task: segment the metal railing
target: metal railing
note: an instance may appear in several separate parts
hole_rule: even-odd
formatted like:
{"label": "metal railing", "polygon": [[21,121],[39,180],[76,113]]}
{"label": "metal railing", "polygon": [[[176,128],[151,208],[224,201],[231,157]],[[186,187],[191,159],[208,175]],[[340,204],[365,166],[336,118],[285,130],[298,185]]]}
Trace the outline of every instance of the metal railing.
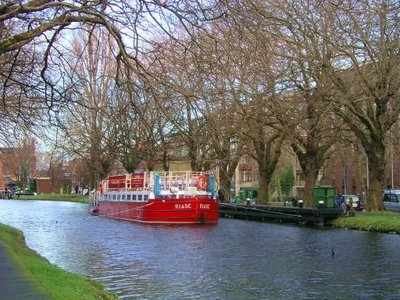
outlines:
{"label": "metal railing", "polygon": [[[125,187],[110,188],[108,179],[102,181],[101,186],[102,192],[120,192],[127,191],[125,192],[140,191],[151,191],[154,187],[154,180],[155,176],[158,176],[161,190],[187,191],[200,190],[205,190],[208,184],[207,180],[209,175],[213,174],[209,172],[179,171],[161,172],[157,171],[155,172],[143,172],[143,186],[139,187],[132,187],[131,185],[134,174],[127,174],[125,179],[119,180],[119,184]],[[115,184],[118,184],[118,180],[114,180]]]}

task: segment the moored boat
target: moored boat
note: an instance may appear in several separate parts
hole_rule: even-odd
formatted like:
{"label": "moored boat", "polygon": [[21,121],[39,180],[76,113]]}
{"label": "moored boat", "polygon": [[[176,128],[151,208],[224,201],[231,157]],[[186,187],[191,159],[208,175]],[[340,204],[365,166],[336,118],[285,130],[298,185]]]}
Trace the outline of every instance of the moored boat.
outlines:
{"label": "moored boat", "polygon": [[215,190],[216,186],[215,182],[215,178],[212,174],[205,172],[188,172],[147,172],[110,176],[106,179],[100,182],[99,188],[93,196],[90,211],[93,214],[111,218],[145,223],[164,224],[180,224],[217,223],[219,216],[219,210]]}

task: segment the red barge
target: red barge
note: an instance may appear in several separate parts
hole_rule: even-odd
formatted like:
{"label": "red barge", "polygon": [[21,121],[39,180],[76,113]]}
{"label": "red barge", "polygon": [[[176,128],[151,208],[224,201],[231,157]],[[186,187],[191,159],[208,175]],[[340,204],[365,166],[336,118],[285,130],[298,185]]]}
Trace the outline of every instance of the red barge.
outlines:
{"label": "red barge", "polygon": [[219,206],[216,197],[215,186],[215,177],[207,172],[147,172],[110,176],[106,179],[101,181],[98,189],[93,196],[90,208],[91,213],[97,215],[116,219],[146,223],[159,224],[197,224],[201,223],[214,224],[218,222],[219,216]]}

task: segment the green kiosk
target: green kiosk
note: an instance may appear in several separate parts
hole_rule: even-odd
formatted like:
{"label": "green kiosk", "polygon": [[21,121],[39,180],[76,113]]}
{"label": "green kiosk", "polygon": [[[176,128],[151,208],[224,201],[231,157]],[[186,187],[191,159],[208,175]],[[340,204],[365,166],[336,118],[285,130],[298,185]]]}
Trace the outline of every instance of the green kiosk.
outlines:
{"label": "green kiosk", "polygon": [[313,188],[313,199],[316,207],[321,208],[333,208],[335,207],[335,203],[336,193],[335,187],[329,186],[318,186]]}
{"label": "green kiosk", "polygon": [[[257,197],[258,193],[258,188],[252,187],[241,187],[239,191],[239,195],[234,198],[233,202],[237,204],[255,204],[256,202]],[[246,202],[249,201],[249,203]]]}

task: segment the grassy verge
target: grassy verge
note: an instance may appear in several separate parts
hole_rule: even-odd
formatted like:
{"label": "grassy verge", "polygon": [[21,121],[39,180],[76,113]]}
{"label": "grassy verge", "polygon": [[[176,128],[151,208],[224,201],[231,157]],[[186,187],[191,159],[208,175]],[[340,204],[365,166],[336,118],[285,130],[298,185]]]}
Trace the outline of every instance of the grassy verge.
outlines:
{"label": "grassy verge", "polygon": [[42,194],[34,195],[26,195],[14,196],[13,200],[14,199],[19,200],[38,200],[57,201],[67,201],[71,202],[88,203],[89,201],[87,196],[72,194],[66,194],[46,193],[40,193]]}
{"label": "grassy verge", "polygon": [[341,217],[331,221],[330,225],[340,228],[354,229],[366,231],[370,231],[388,233],[400,233],[400,214],[392,212],[361,212],[352,217]]}
{"label": "grassy verge", "polygon": [[0,224],[0,239],[6,247],[6,250],[17,266],[27,277],[31,279],[35,287],[55,300],[61,299],[70,300],[82,299],[83,300],[90,300],[101,299],[106,300],[117,299],[117,297],[105,291],[101,285],[93,281],[79,275],[73,273],[67,272],[60,268],[48,262],[48,261],[26,246],[22,232],[8,226]]}

